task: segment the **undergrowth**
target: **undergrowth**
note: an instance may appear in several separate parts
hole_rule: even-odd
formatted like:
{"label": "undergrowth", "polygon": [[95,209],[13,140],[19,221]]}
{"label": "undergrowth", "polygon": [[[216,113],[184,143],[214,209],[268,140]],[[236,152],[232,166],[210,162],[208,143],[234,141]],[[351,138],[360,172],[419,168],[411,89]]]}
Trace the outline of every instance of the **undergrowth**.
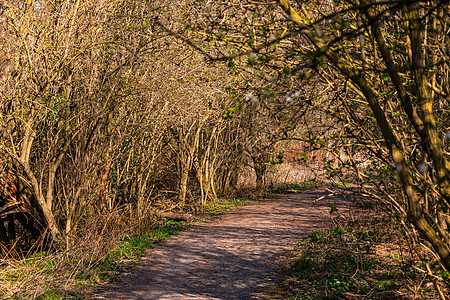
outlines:
{"label": "undergrowth", "polygon": [[[71,299],[83,299],[97,286],[114,280],[117,275],[131,267],[126,261],[135,261],[156,244],[169,238],[182,230],[195,226],[195,224],[170,220],[155,220],[149,221],[143,226],[138,226],[127,220],[134,219],[129,216],[116,216],[115,218],[107,217],[99,219],[85,225],[86,229],[84,234],[72,241],[73,246],[67,249],[62,242],[53,248],[57,250],[40,252],[34,255],[19,260],[15,259],[4,259],[0,261],[0,299],[31,299],[48,300]],[[197,222],[205,221],[207,217],[224,213],[235,207],[247,204],[254,200],[254,197],[223,199],[205,205],[204,213],[194,217]]]}
{"label": "undergrowth", "polygon": [[136,259],[142,256],[147,249],[151,248],[154,244],[162,241],[177,233],[188,226],[185,222],[167,221],[151,229],[139,233],[125,234],[120,238],[108,243],[106,236],[87,239],[82,240],[81,245],[64,251],[42,252],[18,261],[4,261],[4,265],[0,269],[0,299],[6,299],[84,299],[81,291],[85,288],[110,281],[123,270],[124,266],[120,262],[127,259]]}
{"label": "undergrowth", "polygon": [[[283,276],[278,285],[269,291],[269,299],[441,299],[434,285],[436,284],[443,294],[448,298],[448,273],[444,272],[438,260],[423,249],[421,255],[422,260],[413,252],[405,240],[401,229],[389,216],[381,214],[378,210],[366,210],[358,209],[357,218],[333,218],[334,227],[328,230],[318,231],[299,241],[295,252],[288,260],[287,266],[283,271]],[[431,275],[426,271],[428,267],[439,276]],[[339,212],[339,208],[335,207],[330,209],[330,213]]]}

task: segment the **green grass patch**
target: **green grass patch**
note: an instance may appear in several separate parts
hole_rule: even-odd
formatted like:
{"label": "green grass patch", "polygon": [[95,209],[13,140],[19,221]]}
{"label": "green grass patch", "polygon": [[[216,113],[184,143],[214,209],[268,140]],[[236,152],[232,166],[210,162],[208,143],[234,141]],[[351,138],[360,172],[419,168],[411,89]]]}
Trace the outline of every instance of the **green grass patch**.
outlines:
{"label": "green grass patch", "polygon": [[100,277],[101,280],[106,281],[113,280],[116,275],[123,271],[124,266],[120,266],[120,260],[127,259],[136,260],[144,255],[148,249],[151,249],[155,244],[163,241],[180,232],[180,231],[193,226],[182,221],[178,222],[173,220],[169,220],[162,223],[161,225],[138,234],[131,235],[127,235],[116,244],[116,248],[109,252],[105,259],[100,262],[97,268],[98,271],[96,275]]}
{"label": "green grass patch", "polygon": [[230,199],[221,199],[220,201],[207,203],[205,206],[206,212],[209,215],[215,215],[222,214],[236,207],[248,204],[253,202],[253,200],[249,198],[248,199],[244,198],[234,198]]}
{"label": "green grass patch", "polygon": [[107,258],[110,260],[118,260],[126,258],[136,259],[140,257],[144,254],[146,249],[152,248],[154,244],[163,241],[172,236],[176,234],[181,230],[186,228],[189,226],[184,222],[177,222],[172,220],[168,220],[162,225],[150,230],[146,231],[142,233],[129,236],[125,236],[117,245],[118,246],[115,250],[111,251]]}
{"label": "green grass patch", "polygon": [[324,182],[320,180],[305,180],[304,182],[298,183],[288,183],[280,185],[275,187],[269,188],[268,192],[272,194],[273,194],[296,193],[307,190],[315,189],[321,187],[325,185],[325,182]]}

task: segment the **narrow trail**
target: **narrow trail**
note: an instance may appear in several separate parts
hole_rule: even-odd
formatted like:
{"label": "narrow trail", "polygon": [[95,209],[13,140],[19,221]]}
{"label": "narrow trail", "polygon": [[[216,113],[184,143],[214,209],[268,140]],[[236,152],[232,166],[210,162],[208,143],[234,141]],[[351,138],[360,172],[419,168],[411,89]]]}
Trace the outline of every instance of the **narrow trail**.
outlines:
{"label": "narrow trail", "polygon": [[341,212],[348,211],[350,204],[340,196],[329,196],[319,201],[315,200],[330,193],[325,191],[318,190],[301,193],[282,195],[250,205],[239,207],[207,224],[181,233],[167,241],[158,245],[139,261],[139,268],[123,276],[113,285],[106,287],[97,293],[94,299],[253,299],[264,299],[257,294],[268,284],[274,280],[279,268],[277,261],[281,255],[294,247],[297,240],[313,232],[330,226],[330,206],[335,203]]}

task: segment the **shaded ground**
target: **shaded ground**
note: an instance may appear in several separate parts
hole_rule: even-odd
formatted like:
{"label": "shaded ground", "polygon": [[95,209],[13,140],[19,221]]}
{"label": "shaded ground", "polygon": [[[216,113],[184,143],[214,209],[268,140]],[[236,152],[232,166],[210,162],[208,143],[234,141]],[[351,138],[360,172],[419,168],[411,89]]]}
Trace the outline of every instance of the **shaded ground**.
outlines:
{"label": "shaded ground", "polygon": [[323,191],[311,191],[302,193],[283,195],[254,204],[238,208],[216,219],[212,222],[191,230],[183,232],[149,251],[148,255],[139,262],[140,267],[129,274],[125,274],[113,285],[109,286],[98,292],[94,299],[259,299],[258,292],[266,285],[273,281],[279,268],[277,261],[283,253],[293,248],[299,238],[330,225],[330,205],[337,204],[340,212],[349,211],[350,203],[339,196],[329,196],[319,201],[315,200],[330,193]]}

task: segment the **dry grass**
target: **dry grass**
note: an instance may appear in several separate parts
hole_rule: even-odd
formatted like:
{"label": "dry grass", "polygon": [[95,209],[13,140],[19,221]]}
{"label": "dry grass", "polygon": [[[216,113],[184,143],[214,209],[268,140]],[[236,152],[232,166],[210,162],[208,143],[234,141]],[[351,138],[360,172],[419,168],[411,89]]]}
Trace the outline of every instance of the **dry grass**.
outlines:
{"label": "dry grass", "polygon": [[[84,288],[102,283],[109,280],[119,269],[117,261],[129,255],[135,255],[130,251],[124,250],[124,240],[128,236],[137,235],[143,224],[123,211],[118,210],[104,216],[97,216],[87,221],[81,226],[78,236],[72,238],[69,248],[68,243],[61,241],[52,247],[53,250],[44,251],[21,259],[4,259],[0,271],[0,298],[11,299],[77,299],[83,296],[81,292]],[[146,220],[152,220],[151,216],[147,216]],[[126,222],[126,220],[135,220],[135,222]]]}
{"label": "dry grass", "polygon": [[58,299],[59,296],[65,298],[76,295],[73,292],[81,286],[91,284],[94,279],[92,276],[86,276],[93,268],[98,259],[95,255],[82,250],[80,251],[67,251],[60,253],[41,253],[32,257],[18,261],[9,262],[7,266],[2,268],[0,272],[0,295],[5,298],[20,299]]}

